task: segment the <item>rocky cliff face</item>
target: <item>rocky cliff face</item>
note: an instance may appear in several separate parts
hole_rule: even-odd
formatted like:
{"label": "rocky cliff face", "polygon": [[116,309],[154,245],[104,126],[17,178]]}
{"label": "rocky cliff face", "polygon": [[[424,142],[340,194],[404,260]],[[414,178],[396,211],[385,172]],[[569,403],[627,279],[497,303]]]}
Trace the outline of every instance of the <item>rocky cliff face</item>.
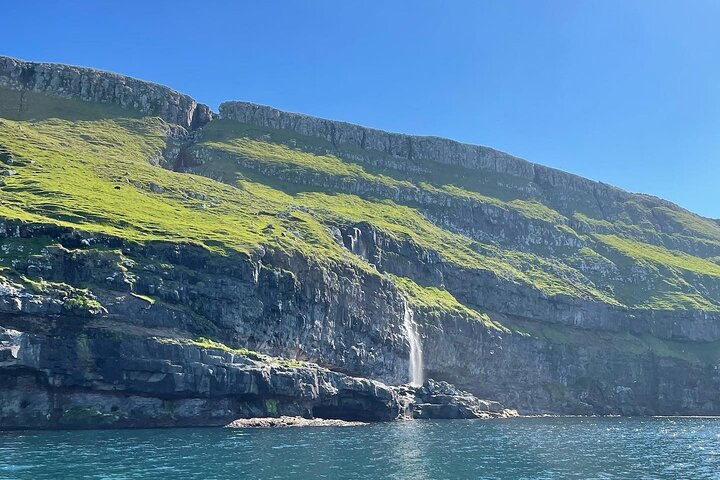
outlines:
{"label": "rocky cliff face", "polygon": [[[720,226],[660,199],[634,194],[531,163],[494,150],[441,139],[394,134],[238,102],[223,103],[219,120],[207,108],[170,89],[105,72],[0,58],[0,99],[35,95],[22,116],[15,115],[22,105],[0,105],[0,157],[9,171],[0,184],[0,427],[122,426],[223,424],[238,417],[292,415],[383,421],[403,415],[469,417],[503,412],[496,403],[468,399],[469,394],[433,382],[420,391],[393,387],[408,382],[410,348],[403,325],[406,302],[413,310],[428,376],[527,413],[616,414],[718,414],[720,343]],[[102,109],[111,105],[123,107],[77,121],[62,110]],[[77,103],[54,103],[60,97]]]}
{"label": "rocky cliff face", "polygon": [[[21,403],[31,402],[25,414],[43,417],[53,405],[53,425],[60,426],[66,410],[91,407],[102,400],[100,412],[111,413],[114,406],[122,411],[118,425],[142,424],[153,418],[153,424],[218,424],[243,416],[265,416],[263,401],[283,397],[282,415],[303,415],[320,403],[319,392],[301,402],[291,392],[302,384],[316,384],[315,376],[298,380],[282,394],[267,393],[236,403],[248,394],[234,390],[254,383],[223,375],[220,390],[215,390],[212,364],[224,371],[235,367],[231,354],[206,353],[201,344],[182,343],[204,335],[293,361],[277,363],[281,366],[310,361],[346,373],[398,385],[408,380],[409,343],[401,328],[403,301],[390,282],[362,272],[307,264],[308,260],[266,252],[261,258],[239,256],[218,264],[210,253],[193,245],[150,244],[141,248],[119,239],[36,225],[5,223],[0,230],[11,238],[56,237],[60,243],[14,265],[18,274],[31,276],[40,271],[45,282],[41,292],[22,282],[0,282],[0,317],[5,327],[28,333],[24,351],[38,355],[41,347],[52,353],[30,360],[21,356],[22,363],[0,363],[10,395],[5,421],[17,427],[24,420],[12,418]],[[576,326],[556,332],[565,338],[549,340],[527,333],[543,327],[538,322],[518,317],[496,316],[517,330],[499,331],[475,320],[416,306],[415,318],[419,325],[427,374],[528,413],[637,414],[713,414],[719,407],[715,393],[720,385],[716,369],[691,357],[658,355],[619,328]],[[346,419],[387,419],[397,415],[397,403],[381,407],[372,396],[355,411],[334,414]],[[94,308],[91,301],[71,302],[83,292],[68,292],[57,282],[94,284],[93,297],[103,308]],[[165,400],[194,404],[181,417],[167,415]],[[139,408],[129,391],[154,398],[139,417],[129,414]],[[251,374],[275,383],[279,374],[266,365]],[[149,387],[123,383],[139,374],[154,379]],[[27,376],[38,379],[29,394],[21,384]],[[196,362],[201,360],[209,379],[198,378]],[[54,404],[48,401],[48,386],[59,387]],[[116,371],[127,359],[139,359],[122,368],[131,372]],[[690,346],[668,341],[666,349]],[[122,384],[104,385],[104,376]],[[91,369],[81,362],[83,348]],[[81,386],[83,392],[68,393]]]}
{"label": "rocky cliff face", "polygon": [[412,415],[408,406],[394,389],[375,381],[350,377],[311,365],[278,361],[251,354],[212,347],[204,348],[172,338],[136,336],[100,325],[94,328],[88,324],[81,330],[69,319],[45,326],[46,332],[31,334],[4,328],[0,329],[0,422],[3,428],[122,427],[224,425],[237,418],[285,415],[369,421],[392,420]]}
{"label": "rocky cliff face", "polygon": [[107,321],[82,319],[68,315],[57,317],[49,323],[39,324],[33,316],[16,315],[4,318],[4,323],[19,329],[0,327],[0,425],[3,429],[34,428],[72,428],[225,425],[238,418],[293,416],[360,421],[385,421],[413,418],[497,418],[517,415],[514,411],[504,409],[499,403],[480,400],[447,384],[431,382],[422,388],[390,387],[378,381],[352,377],[304,362],[283,360],[245,350],[230,349],[221,344],[208,341],[202,343],[175,336],[168,336],[167,330],[117,325]]}
{"label": "rocky cliff face", "polygon": [[[320,139],[327,143],[309,147],[315,152],[336,154],[344,160],[381,168],[385,171],[408,172],[429,176],[436,175],[449,178],[432,168],[433,164],[454,166],[458,177],[468,176],[480,186],[486,176],[485,188],[503,197],[540,201],[566,217],[561,223],[580,233],[605,233],[617,231],[609,225],[588,222],[576,213],[593,215],[637,225],[647,222],[653,226],[653,231],[632,232],[650,243],[660,242],[672,248],[708,256],[720,254],[717,245],[697,245],[689,238],[672,238],[668,234],[678,233],[683,227],[666,209],[681,210],[676,205],[656,197],[631,193],[607,184],[527,161],[488,147],[466,144],[443,138],[392,133],[339,121],[323,119],[246,102],[233,101],[220,104],[219,117],[274,131],[292,132],[300,139]],[[391,188],[381,184],[364,183],[352,187],[369,189],[361,193],[434,207],[447,206],[439,220],[463,232],[483,240],[491,240],[582,245],[583,239],[564,231],[553,231],[550,239],[543,229],[549,225],[536,225],[537,232],[513,232],[515,228],[527,228],[527,218],[516,218],[513,211],[468,195],[458,196],[436,191],[424,191],[416,185],[395,185]],[[316,175],[314,179],[299,177],[294,182],[312,182],[325,185],[340,179],[331,177],[320,179]],[[272,169],[270,175],[297,174],[266,163],[261,168]],[[252,158],[240,158],[251,168],[260,168]],[[652,215],[645,215],[644,205],[655,207]],[[436,208],[426,208],[425,213],[429,215],[437,214]],[[496,239],[504,231],[508,238]],[[458,178],[449,177],[453,181],[460,182]]]}
{"label": "rocky cliff face", "polygon": [[220,107],[220,117],[267,128],[292,131],[304,136],[321,138],[336,147],[348,147],[368,151],[382,152],[404,163],[406,169],[416,168],[414,163],[428,161],[437,162],[475,170],[485,170],[517,177],[549,187],[594,192],[610,201],[626,198],[627,193],[619,189],[558,170],[535,164],[488,147],[466,144],[439,137],[427,137],[393,133],[338,121],[317,118],[301,114],[282,111],[271,107],[245,102],[223,102]]}
{"label": "rocky cliff face", "polygon": [[[199,128],[211,120],[212,113],[209,107],[199,103],[190,97],[163,86],[112,73],[89,68],[55,64],[24,61],[8,57],[0,57],[0,86],[14,90],[39,92],[66,98],[75,98],[85,101],[116,105],[142,114],[159,116],[168,122],[189,129]],[[22,110],[22,98],[18,107]]]}

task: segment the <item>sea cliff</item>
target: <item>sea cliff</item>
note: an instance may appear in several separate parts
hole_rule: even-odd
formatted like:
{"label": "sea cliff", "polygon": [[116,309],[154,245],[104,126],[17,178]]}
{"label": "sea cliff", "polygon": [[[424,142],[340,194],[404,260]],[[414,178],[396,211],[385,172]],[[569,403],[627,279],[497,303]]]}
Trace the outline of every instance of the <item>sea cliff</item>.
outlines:
{"label": "sea cliff", "polygon": [[[0,393],[0,428],[171,425],[223,425],[240,417],[299,416],[368,421],[400,418],[504,416],[511,408],[523,413],[661,415],[719,415],[720,307],[720,224],[655,197],[630,192],[533,163],[493,149],[436,138],[397,134],[241,102],[224,102],[218,112],[167,87],[98,70],[0,57]],[[410,307],[427,378],[434,379],[419,390],[408,387],[412,349],[406,323]]]}

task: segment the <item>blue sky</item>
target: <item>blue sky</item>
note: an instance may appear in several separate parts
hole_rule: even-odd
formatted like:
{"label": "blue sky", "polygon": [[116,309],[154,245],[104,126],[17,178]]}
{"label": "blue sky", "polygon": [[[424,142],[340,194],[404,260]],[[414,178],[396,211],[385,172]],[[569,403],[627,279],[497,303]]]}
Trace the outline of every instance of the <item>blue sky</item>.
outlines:
{"label": "blue sky", "polygon": [[498,148],[535,162],[545,164],[628,189],[664,197],[703,215],[720,218],[717,190],[720,171],[720,2],[708,0],[486,1],[381,1],[357,0],[299,1],[117,1],[70,1],[4,1],[0,53],[27,59],[93,66],[167,84],[215,107],[223,100],[244,100],[399,132],[437,135]]}

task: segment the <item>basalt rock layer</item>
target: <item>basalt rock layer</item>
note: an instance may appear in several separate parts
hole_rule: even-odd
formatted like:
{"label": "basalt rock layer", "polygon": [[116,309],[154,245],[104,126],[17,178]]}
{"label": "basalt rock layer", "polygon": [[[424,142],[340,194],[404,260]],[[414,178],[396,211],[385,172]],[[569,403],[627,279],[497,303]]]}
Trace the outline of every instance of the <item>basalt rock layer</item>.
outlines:
{"label": "basalt rock layer", "polygon": [[[615,414],[720,414],[720,224],[648,195],[636,194],[532,163],[492,149],[438,138],[396,134],[241,102],[222,103],[219,113],[166,87],[91,69],[0,58],[0,328],[1,428],[225,424],[240,417],[299,416],[368,421],[406,416],[463,418],[501,415],[506,407],[525,413]],[[408,382],[410,348],[402,322],[411,308],[428,377],[454,384],[430,383],[418,391],[398,386]]]}
{"label": "basalt rock layer", "polygon": [[356,422],[383,421],[414,418],[498,418],[516,415],[495,402],[483,401],[447,385],[441,391],[433,381],[413,392],[369,379],[352,377],[308,363],[287,361],[247,351],[230,349],[218,344],[194,342],[185,338],[156,336],[152,330],[138,330],[129,333],[105,322],[88,322],[78,329],[77,319],[67,318],[39,327],[30,319],[16,317],[15,322],[22,329],[31,328],[35,334],[0,326],[0,425],[7,429],[36,428],[156,427],[169,426],[220,426],[238,418],[292,417],[334,419]]}

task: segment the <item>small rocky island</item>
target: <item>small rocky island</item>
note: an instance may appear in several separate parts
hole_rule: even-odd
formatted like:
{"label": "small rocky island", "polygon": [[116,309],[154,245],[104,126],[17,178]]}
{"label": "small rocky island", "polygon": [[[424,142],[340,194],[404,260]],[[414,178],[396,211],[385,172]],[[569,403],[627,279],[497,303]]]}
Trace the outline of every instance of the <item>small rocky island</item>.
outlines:
{"label": "small rocky island", "polygon": [[242,102],[224,102],[217,111],[167,87],[95,69],[0,58],[0,430],[19,429],[325,424],[440,418],[506,418],[520,414],[637,415],[720,415],[720,223],[649,195],[636,194],[533,163],[493,149],[436,138],[397,134]]}

